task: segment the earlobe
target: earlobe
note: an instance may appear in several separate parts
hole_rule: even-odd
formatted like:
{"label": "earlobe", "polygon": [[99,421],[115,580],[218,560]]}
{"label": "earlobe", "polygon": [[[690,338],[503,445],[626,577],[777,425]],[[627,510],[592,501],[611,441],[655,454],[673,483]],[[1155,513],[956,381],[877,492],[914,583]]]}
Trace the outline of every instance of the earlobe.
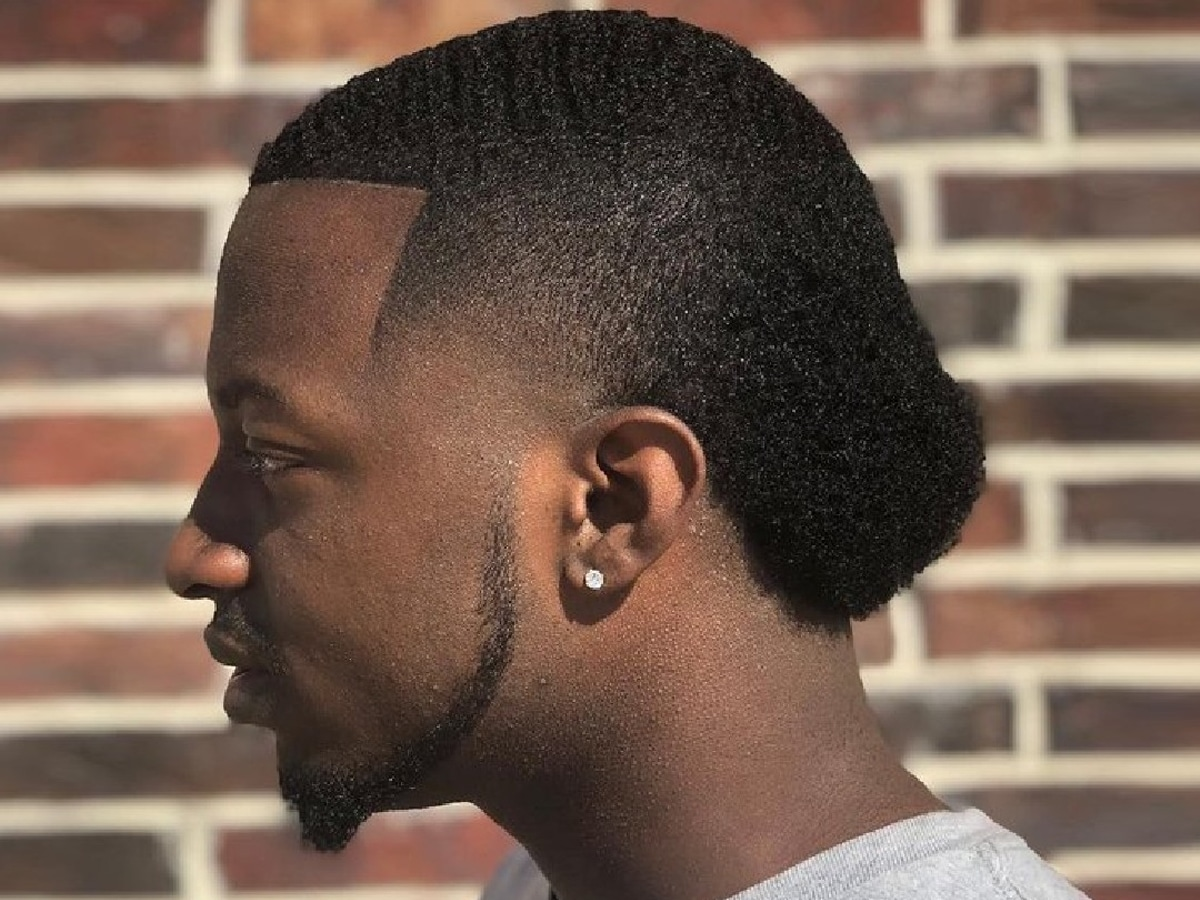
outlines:
{"label": "earlobe", "polygon": [[584,425],[572,435],[572,455],[577,479],[572,499],[563,571],[565,586],[585,597],[620,597],[684,533],[705,482],[705,461],[702,447],[689,427],[670,413],[654,407],[628,407],[609,413]]}

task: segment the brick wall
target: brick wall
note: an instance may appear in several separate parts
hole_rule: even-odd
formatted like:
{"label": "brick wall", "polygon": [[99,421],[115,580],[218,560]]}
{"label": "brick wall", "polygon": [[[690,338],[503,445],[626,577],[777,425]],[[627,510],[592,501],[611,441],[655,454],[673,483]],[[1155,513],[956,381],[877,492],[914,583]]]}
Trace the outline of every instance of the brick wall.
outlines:
{"label": "brick wall", "polygon": [[[955,373],[976,385],[991,429],[991,483],[959,550],[861,632],[866,678],[888,732],[916,772],[951,800],[974,803],[1020,831],[1099,900],[1200,898],[1200,4],[1194,0],[650,0],[651,11],[682,15],[748,42],[822,106],[854,143],[899,235],[902,265]],[[213,447],[200,379],[215,261],[254,150],[314,92],[373,62],[494,21],[563,4],[522,0],[3,0],[0,4],[0,895],[127,895],[199,899],[316,890],[322,897],[469,898],[508,841],[468,807],[376,819],[341,858],[300,854],[275,795],[270,743],[256,730],[227,730],[218,699],[223,675],[207,659],[198,635],[210,605],[173,600],[159,585],[159,553]]]}

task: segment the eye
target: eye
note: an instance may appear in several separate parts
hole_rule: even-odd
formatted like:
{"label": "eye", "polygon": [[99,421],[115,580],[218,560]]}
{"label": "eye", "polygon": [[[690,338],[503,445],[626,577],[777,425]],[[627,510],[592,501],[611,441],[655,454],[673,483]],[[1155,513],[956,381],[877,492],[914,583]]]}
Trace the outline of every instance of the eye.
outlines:
{"label": "eye", "polygon": [[247,472],[256,477],[262,478],[282,472],[302,465],[302,460],[293,455],[274,450],[260,448],[249,444],[238,451],[237,458],[239,465]]}

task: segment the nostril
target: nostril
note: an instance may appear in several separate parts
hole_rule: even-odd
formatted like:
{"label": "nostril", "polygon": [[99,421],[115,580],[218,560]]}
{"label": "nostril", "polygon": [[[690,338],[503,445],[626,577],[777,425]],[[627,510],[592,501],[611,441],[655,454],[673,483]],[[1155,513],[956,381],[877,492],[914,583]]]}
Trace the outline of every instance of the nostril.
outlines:
{"label": "nostril", "polygon": [[188,599],[206,599],[214,593],[211,587],[199,584],[195,584],[183,590],[176,592],[178,596]]}

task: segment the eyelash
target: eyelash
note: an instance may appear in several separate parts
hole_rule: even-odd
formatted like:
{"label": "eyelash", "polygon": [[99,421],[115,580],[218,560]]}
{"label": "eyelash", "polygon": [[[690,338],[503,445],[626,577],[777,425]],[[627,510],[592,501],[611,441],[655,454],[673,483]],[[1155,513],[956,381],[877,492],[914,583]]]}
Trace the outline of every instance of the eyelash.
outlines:
{"label": "eyelash", "polygon": [[242,448],[238,453],[238,461],[240,465],[247,473],[260,478],[297,466],[300,462],[273,455]]}

